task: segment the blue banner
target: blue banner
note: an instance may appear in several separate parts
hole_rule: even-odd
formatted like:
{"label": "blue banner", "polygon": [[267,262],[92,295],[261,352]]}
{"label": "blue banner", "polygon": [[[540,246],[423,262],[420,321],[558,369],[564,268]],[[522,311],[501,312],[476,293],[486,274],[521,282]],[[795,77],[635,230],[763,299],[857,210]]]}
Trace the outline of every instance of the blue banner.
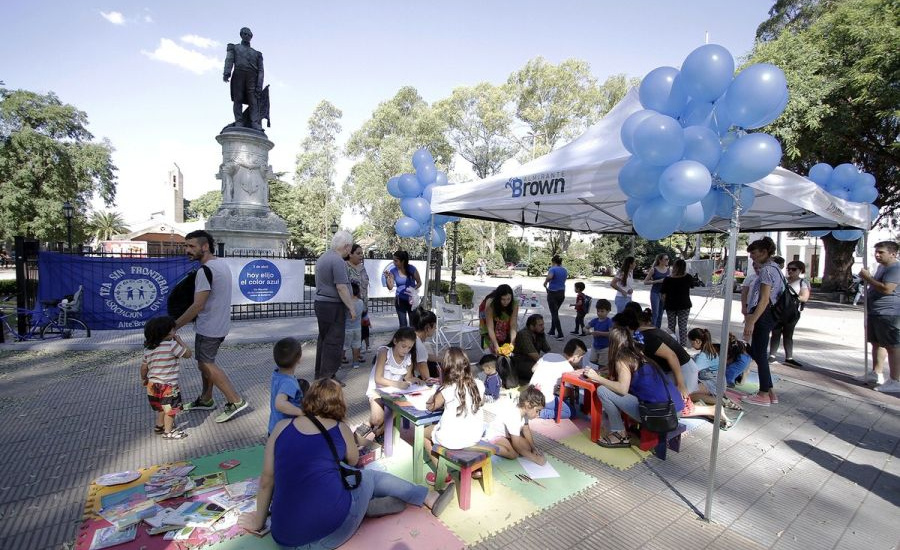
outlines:
{"label": "blue banner", "polygon": [[79,256],[42,251],[39,256],[39,274],[38,297],[39,301],[57,300],[65,296],[74,294],[79,286],[83,286],[83,304],[79,317],[92,329],[140,329],[150,318],[166,314],[166,304],[169,293],[180,278],[199,265],[186,257],[156,258],[115,258]]}

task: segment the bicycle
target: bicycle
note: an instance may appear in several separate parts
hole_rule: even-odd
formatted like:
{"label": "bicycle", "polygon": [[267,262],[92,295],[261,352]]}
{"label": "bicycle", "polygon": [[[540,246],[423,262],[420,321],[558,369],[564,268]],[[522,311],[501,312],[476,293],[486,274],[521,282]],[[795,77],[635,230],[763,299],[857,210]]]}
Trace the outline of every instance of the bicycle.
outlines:
{"label": "bicycle", "polygon": [[[67,339],[72,338],[86,338],[91,336],[90,328],[81,320],[73,316],[80,311],[82,288],[77,291],[71,300],[65,298],[56,300],[42,302],[42,307],[34,309],[18,308],[13,311],[8,312],[0,310],[0,320],[3,325],[0,329],[6,331],[14,341],[27,341],[57,338]],[[21,335],[15,327],[20,315],[24,315],[26,319],[27,331]]]}

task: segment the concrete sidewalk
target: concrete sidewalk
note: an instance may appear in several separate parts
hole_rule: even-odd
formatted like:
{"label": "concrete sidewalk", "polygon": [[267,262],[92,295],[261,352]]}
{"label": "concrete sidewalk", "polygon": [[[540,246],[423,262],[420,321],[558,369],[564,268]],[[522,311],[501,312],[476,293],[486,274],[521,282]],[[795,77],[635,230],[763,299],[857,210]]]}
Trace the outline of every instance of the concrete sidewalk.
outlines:
{"label": "concrete sidewalk", "polygon": [[[862,372],[862,313],[857,307],[815,303],[804,312],[795,339],[795,357],[806,366],[801,370],[775,364],[781,405],[748,409],[738,426],[721,434],[712,524],[698,519],[704,508],[712,430],[707,424],[683,438],[682,453],[670,453],[667,461],[648,459],[623,473],[539,435],[540,447],[600,480],[580,494],[483,541],[477,548],[895,548],[900,542],[900,460],[900,398],[861,386],[852,377]],[[0,347],[0,441],[0,549],[62,548],[74,540],[88,484],[101,474],[263,443],[267,417],[272,341],[289,334],[307,340],[298,376],[311,379],[314,361],[315,318],[236,322],[220,354],[220,361],[252,408],[226,424],[215,424],[213,414],[198,411],[180,416],[191,437],[179,442],[164,442],[149,434],[152,418],[138,381],[141,333],[94,333],[88,349],[76,349],[74,341],[58,341],[27,349],[19,343]],[[364,391],[369,369],[343,369],[351,425],[363,421],[369,413]],[[717,336],[723,302],[695,296],[692,326],[709,326]],[[373,345],[383,343],[396,325],[393,314],[374,317]],[[193,362],[185,361],[182,377],[186,397],[194,397],[200,384]],[[523,284],[528,291],[540,289],[540,279],[495,280],[475,288],[479,298],[498,283]],[[595,298],[612,298],[612,291],[603,284],[590,284],[587,292]],[[571,308],[562,307],[564,331],[574,326]],[[647,303],[646,290],[637,290],[635,298]],[[739,314],[732,330],[739,330]],[[563,345],[553,340],[554,351]]]}

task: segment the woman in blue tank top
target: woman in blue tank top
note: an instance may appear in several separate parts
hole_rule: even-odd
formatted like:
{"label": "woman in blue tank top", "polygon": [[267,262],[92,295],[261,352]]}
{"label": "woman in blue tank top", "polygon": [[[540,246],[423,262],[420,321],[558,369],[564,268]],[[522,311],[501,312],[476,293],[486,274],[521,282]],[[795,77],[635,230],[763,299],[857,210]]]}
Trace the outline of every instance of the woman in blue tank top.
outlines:
{"label": "woman in blue tank top", "polygon": [[548,306],[551,316],[551,327],[548,335],[555,336],[558,341],[564,339],[558,312],[565,299],[565,284],[567,279],[568,273],[566,269],[562,267],[562,260],[559,255],[554,255],[551,260],[552,265],[549,269],[543,285],[547,291],[547,296]]}
{"label": "woman in blue tank top", "polygon": [[304,397],[302,408],[306,415],[280,421],[275,427],[266,445],[257,501],[257,512],[241,515],[239,524],[247,530],[260,531],[265,524],[267,510],[271,515],[271,530],[274,541],[283,549],[306,548],[337,548],[353,536],[365,517],[375,517],[402,512],[408,504],[430,507],[434,515],[439,516],[452,499],[454,491],[452,485],[440,493],[411,483],[385,472],[362,470],[358,487],[346,489],[339,468],[326,437],[309,418],[314,416],[322,426],[345,464],[356,464],[359,456],[352,431],[344,421],[346,408],[340,384],[332,379],[319,379],[314,382]]}
{"label": "woman in blue tank top", "polygon": [[656,328],[660,329],[663,309],[661,302],[661,288],[663,280],[671,274],[671,270],[669,266],[669,258],[667,254],[658,254],[655,259],[654,264],[647,274],[644,280],[644,285],[651,285],[650,298],[652,314],[652,323]]}

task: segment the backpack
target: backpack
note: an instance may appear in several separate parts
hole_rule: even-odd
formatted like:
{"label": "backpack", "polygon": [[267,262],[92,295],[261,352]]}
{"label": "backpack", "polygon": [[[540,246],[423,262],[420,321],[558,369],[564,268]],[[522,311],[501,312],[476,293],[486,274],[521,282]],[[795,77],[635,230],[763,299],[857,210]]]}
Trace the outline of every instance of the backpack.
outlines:
{"label": "backpack", "polygon": [[[168,315],[176,320],[184,314],[193,303],[195,291],[195,281],[198,270],[198,268],[187,273],[172,289],[167,299],[167,309]],[[211,287],[212,284],[212,273],[209,267],[203,265],[201,266]]]}
{"label": "backpack", "polygon": [[788,284],[783,274],[779,270],[783,283],[784,290],[773,306],[773,316],[776,321],[782,325],[790,325],[796,323],[799,319],[802,308],[798,293]]}
{"label": "backpack", "polygon": [[584,294],[583,303],[583,311],[586,312],[590,312],[593,299],[592,297],[586,294]]}

